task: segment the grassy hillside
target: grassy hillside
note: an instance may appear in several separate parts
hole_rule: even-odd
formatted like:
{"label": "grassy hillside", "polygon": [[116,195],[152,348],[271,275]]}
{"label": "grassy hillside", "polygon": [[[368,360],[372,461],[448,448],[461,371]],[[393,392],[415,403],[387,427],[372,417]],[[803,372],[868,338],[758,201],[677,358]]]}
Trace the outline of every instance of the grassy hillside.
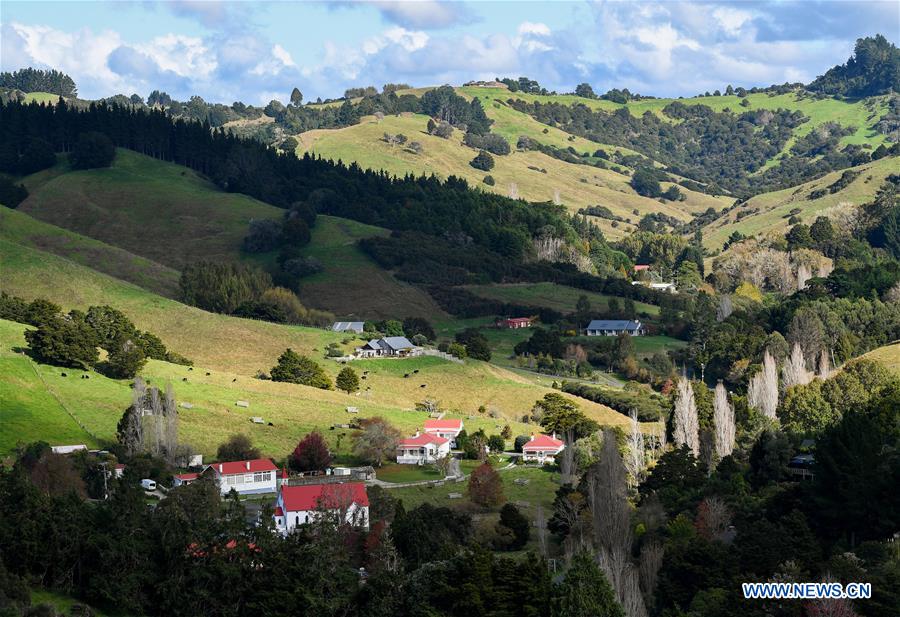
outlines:
{"label": "grassy hillside", "polygon": [[18,244],[42,250],[139,286],[167,297],[173,297],[177,294],[179,273],[174,269],[135,255],[127,251],[38,220],[16,210],[0,207],[0,237]]}
{"label": "grassy hillside", "polygon": [[[280,219],[284,211],[246,196],[222,191],[190,169],[120,149],[112,168],[73,172],[63,160],[52,168],[27,177],[24,181],[31,195],[18,207],[19,213],[0,220],[7,228],[3,237],[62,256],[169,297],[176,297],[178,270],[186,264],[199,260],[228,261],[247,259],[265,264],[273,262],[275,254],[248,257],[239,250],[251,219]],[[443,314],[429,296],[420,290],[396,280],[359,250],[355,243],[362,237],[388,234],[388,230],[323,215],[315,227],[306,254],[319,258],[326,271],[303,282],[300,299],[311,306],[346,315],[380,318]],[[38,221],[20,215],[24,212]]]}
{"label": "grassy hillside", "polygon": [[887,367],[896,372],[900,373],[900,341],[876,349],[864,355],[863,357],[875,360],[882,363]]}
{"label": "grassy hillside", "polygon": [[[361,417],[381,415],[409,434],[422,425],[427,413],[414,411],[414,403],[428,396],[442,402],[451,417],[463,417],[471,429],[483,428],[491,435],[510,422],[515,434],[526,434],[540,429],[514,421],[549,389],[541,388],[508,371],[482,363],[459,365],[432,358],[420,358],[408,361],[375,360],[353,363],[356,369],[369,372],[362,392],[354,395],[262,380],[237,373],[149,361],[141,375],[153,385],[173,384],[178,401],[193,404],[193,409],[178,409],[181,437],[209,457],[218,445],[234,432],[245,432],[269,455],[283,457],[304,434],[317,427],[322,430],[337,449],[339,432],[329,430],[332,425],[351,421],[345,409],[348,404],[359,408]],[[113,380],[92,372],[83,380],[84,371],[41,365],[23,354],[25,325],[0,320],[0,406],[4,411],[4,421],[0,427],[0,452],[7,452],[19,441],[41,439],[54,443],[86,443],[94,446],[114,438],[116,424],[130,401],[129,380]],[[604,407],[583,402],[587,415],[605,424],[624,424],[624,417]],[[476,412],[479,404],[503,413],[499,420]],[[275,426],[250,423],[250,417],[259,416]],[[349,439],[341,439],[341,453],[349,453]],[[235,406],[237,400],[249,401],[249,409]],[[403,375],[418,370],[411,379]],[[464,392],[457,386],[466,382]]]}
{"label": "grassy hillside", "polygon": [[387,271],[380,267],[357,246],[358,240],[368,237],[389,235],[389,230],[341,218],[320,215],[312,232],[312,241],[304,250],[304,255],[317,258],[325,266],[322,272],[301,280],[298,296],[309,306],[326,309],[344,317],[355,317],[360,319],[395,318],[418,316],[433,318],[445,315],[443,311],[426,292],[409,284],[397,280]]}
{"label": "grassy hillside", "polygon": [[43,221],[77,232],[177,269],[199,259],[234,260],[250,220],[256,218],[280,218],[282,210],[243,195],[224,192],[189,169],[143,156],[127,150],[119,149],[114,165],[107,169],[71,171],[65,162],[28,178],[25,183],[30,195],[18,209]]}
{"label": "grassy hillside", "polygon": [[[845,170],[830,173],[817,180],[791,188],[755,196],[728,214],[704,228],[704,245],[711,250],[720,249],[731,233],[737,231],[747,236],[766,235],[770,233],[784,233],[789,226],[790,211],[797,207],[801,210],[800,217],[804,223],[811,224],[819,214],[849,205],[858,205],[871,200],[887,176],[897,172],[900,161],[897,157],[889,157],[853,169],[860,173],[849,185],[834,193],[829,193],[817,199],[810,199],[810,194],[817,189],[826,189],[841,177]],[[738,214],[756,209],[760,212],[745,216],[738,221]]]}
{"label": "grassy hillside", "polygon": [[[4,265],[4,274],[0,286],[4,291],[27,298],[46,297],[67,308],[85,308],[92,304],[109,304],[124,311],[138,327],[156,333],[171,349],[192,359],[199,366],[247,376],[269,369],[286,346],[320,359],[328,342],[341,342],[346,337],[325,330],[283,325],[213,314],[154,295],[138,287],[88,269],[76,263],[0,237],[0,260]],[[496,407],[506,417],[521,417],[548,389],[517,375],[483,363],[471,362],[461,366],[432,358],[421,358],[402,362],[368,361],[353,364],[360,370],[370,370],[372,374],[367,383],[372,389],[368,395],[380,405],[411,408],[426,397],[436,398],[446,407],[472,412],[481,405]],[[622,423],[622,416],[602,406],[585,403],[586,411],[601,422]],[[336,363],[322,360],[326,369],[334,375],[340,369]],[[420,369],[415,381],[402,375]]]}
{"label": "grassy hillside", "polygon": [[[517,186],[519,196],[530,201],[553,201],[556,197],[574,213],[580,208],[591,205],[605,205],[616,214],[632,221],[613,228],[608,220],[595,220],[610,237],[619,237],[639,221],[640,217],[650,212],[659,212],[688,221],[692,212],[701,212],[710,207],[721,208],[731,201],[685,190],[688,199],[683,202],[661,202],[640,196],[631,189],[628,176],[609,170],[564,162],[536,151],[514,152],[506,156],[494,156],[496,166],[489,173],[474,169],[468,164],[478,152],[462,144],[463,134],[457,130],[449,140],[426,134],[427,119],[425,115],[405,114],[386,117],[380,122],[371,117],[363,118],[359,124],[341,129],[309,131],[300,135],[298,152],[309,151],[327,158],[354,161],[366,168],[382,169],[394,175],[415,174],[433,174],[443,178],[452,175],[465,178],[473,186],[507,195],[513,183]],[[564,147],[574,145],[580,152],[596,150],[599,146],[585,140],[567,141],[564,132],[554,129],[545,136],[540,129],[541,125],[525,115],[500,105],[500,115],[508,120],[494,128],[509,139],[514,149],[518,135],[527,134],[542,142]],[[392,134],[401,133],[423,145],[423,152],[417,155],[404,147],[389,144],[382,139],[385,132]],[[495,179],[495,186],[484,185],[483,178],[489,174]],[[489,115],[493,116],[496,109],[490,106]]]}
{"label": "grassy hillside", "polygon": [[[828,98],[819,99],[805,94],[795,93],[772,95],[765,93],[748,94],[747,98],[750,103],[748,108],[741,107],[741,98],[736,96],[700,97],[681,99],[647,99],[620,104],[604,100],[592,100],[570,95],[545,96],[510,92],[504,89],[494,88],[462,87],[456,89],[463,96],[505,101],[511,98],[532,102],[555,103],[566,105],[583,104],[593,109],[612,111],[622,108],[627,109],[632,115],[639,116],[649,111],[669,120],[661,111],[674,100],[687,105],[705,105],[716,111],[730,110],[738,113],[744,110],[763,109],[775,110],[779,109],[798,110],[811,120],[797,128],[794,133],[794,138],[803,136],[825,122],[834,122],[855,128],[854,133],[841,139],[842,144],[861,144],[866,143],[876,146],[885,142],[886,136],[877,133],[873,128],[887,111],[887,96],[849,102]],[[786,147],[792,145],[793,139]]]}

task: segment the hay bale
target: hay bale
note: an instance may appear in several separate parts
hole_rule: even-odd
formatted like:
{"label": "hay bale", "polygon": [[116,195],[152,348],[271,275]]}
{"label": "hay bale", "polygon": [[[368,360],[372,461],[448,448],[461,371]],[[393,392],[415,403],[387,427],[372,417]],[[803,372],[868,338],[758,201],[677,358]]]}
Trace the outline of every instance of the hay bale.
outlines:
{"label": "hay bale", "polygon": [[179,407],[186,409],[193,409],[194,405],[190,403],[186,402],[179,403]]}
{"label": "hay bale", "polygon": [[244,408],[249,408],[250,405],[248,401],[238,400],[235,404],[236,406]]}

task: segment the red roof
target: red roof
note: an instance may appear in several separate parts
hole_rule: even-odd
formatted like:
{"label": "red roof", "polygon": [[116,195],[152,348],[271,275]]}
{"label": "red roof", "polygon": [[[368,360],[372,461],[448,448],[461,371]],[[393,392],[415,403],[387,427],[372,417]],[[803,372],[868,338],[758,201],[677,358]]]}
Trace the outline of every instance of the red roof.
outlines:
{"label": "red roof", "polygon": [[126,465],[121,463],[115,465],[115,469],[118,470],[124,470],[126,467]]}
{"label": "red roof", "polygon": [[449,442],[449,440],[429,433],[423,433],[419,435],[401,440],[398,444],[399,447],[422,446],[433,443],[439,446]]}
{"label": "red roof", "polygon": [[524,445],[522,450],[537,450],[558,449],[564,445],[564,442],[549,435],[538,435]]}
{"label": "red roof", "polygon": [[277,466],[269,459],[256,459],[248,461],[240,461],[217,463],[210,465],[217,472],[222,475],[232,475],[251,472],[277,471]]}
{"label": "red roof", "polygon": [[197,479],[199,475],[198,473],[185,473],[181,474],[175,474],[174,477],[182,481],[192,481]]}
{"label": "red roof", "polygon": [[639,264],[634,266],[633,270],[636,271],[640,271],[649,270],[651,266],[643,264]]}
{"label": "red roof", "polygon": [[284,513],[282,508],[280,506],[276,506],[274,510],[274,515],[277,516],[283,516]]}
{"label": "red roof", "polygon": [[302,511],[311,511],[321,508],[334,508],[354,503],[360,506],[369,506],[365,484],[358,482],[350,482],[337,484],[318,484],[293,486],[281,485],[281,495],[285,510],[289,512]]}
{"label": "red roof", "polygon": [[453,420],[433,419],[424,421],[424,427],[425,431],[434,430],[462,430],[463,426],[463,421],[459,419]]}
{"label": "red roof", "polygon": [[529,323],[533,320],[529,317],[520,317],[518,318],[508,318],[506,321],[509,323]]}

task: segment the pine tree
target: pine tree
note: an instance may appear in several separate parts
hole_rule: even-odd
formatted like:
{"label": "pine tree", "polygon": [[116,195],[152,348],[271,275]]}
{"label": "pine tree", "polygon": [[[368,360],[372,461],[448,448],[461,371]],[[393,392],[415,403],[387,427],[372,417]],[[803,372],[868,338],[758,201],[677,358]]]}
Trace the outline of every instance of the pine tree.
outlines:
{"label": "pine tree", "polygon": [[574,556],[562,582],[557,588],[554,615],[558,617],[626,617],[623,609],[616,599],[613,589],[596,562],[588,552],[582,551]]}

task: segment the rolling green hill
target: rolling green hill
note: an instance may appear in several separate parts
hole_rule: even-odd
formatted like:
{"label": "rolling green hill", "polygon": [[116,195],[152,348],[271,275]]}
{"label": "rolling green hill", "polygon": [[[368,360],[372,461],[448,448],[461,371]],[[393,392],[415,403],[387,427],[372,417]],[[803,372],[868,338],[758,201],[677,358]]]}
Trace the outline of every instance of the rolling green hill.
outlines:
{"label": "rolling green hill", "polygon": [[[747,236],[763,236],[773,233],[784,233],[789,226],[788,220],[792,210],[799,209],[799,216],[804,223],[812,224],[818,215],[831,213],[850,206],[863,204],[871,200],[888,175],[897,173],[900,168],[900,160],[896,157],[887,157],[862,166],[830,173],[817,180],[783,190],[757,195],[732,211],[704,228],[704,245],[711,250],[720,249],[732,232],[737,231]],[[857,174],[850,184],[833,193],[827,189],[842,176],[846,170]],[[826,194],[815,199],[810,198],[815,190],[825,190]]]}
{"label": "rolling green hill", "polygon": [[[686,200],[682,202],[663,202],[638,195],[629,184],[629,177],[611,170],[565,162],[536,151],[515,151],[505,156],[494,156],[496,166],[489,172],[479,171],[468,164],[478,151],[463,145],[463,132],[457,131],[447,140],[426,133],[427,115],[403,114],[399,116],[388,116],[380,121],[367,116],[359,124],[339,129],[309,131],[298,136],[299,152],[308,151],[327,158],[348,162],[353,161],[366,168],[382,169],[399,177],[408,173],[434,175],[443,178],[453,175],[464,178],[473,186],[507,195],[515,184],[519,196],[529,201],[552,201],[557,198],[574,214],[580,208],[592,205],[605,205],[615,214],[629,220],[613,227],[609,220],[591,217],[609,237],[615,238],[634,228],[641,216],[651,212],[659,212],[683,221],[691,220],[691,213],[699,213],[710,207],[719,209],[731,203],[731,199],[714,197],[685,189]],[[573,146],[580,152],[593,152],[601,146],[583,139],[568,141],[565,132],[553,128],[546,136],[541,131],[541,125],[528,116],[504,106],[486,108],[488,116],[497,119],[494,130],[508,138],[514,148],[518,135],[525,134],[539,141],[563,148]],[[384,133],[407,135],[409,141],[419,141],[424,149],[417,155],[405,147],[387,143],[383,138]],[[488,187],[483,181],[489,173],[497,184]]]}
{"label": "rolling green hill", "polygon": [[[65,162],[23,179],[30,195],[17,209],[34,219],[12,216],[3,222],[18,242],[67,257],[78,254],[77,262],[169,297],[175,297],[180,267],[197,260],[232,261],[244,259],[266,264],[274,260],[275,254],[249,256],[240,252],[241,243],[251,219],[280,219],[284,211],[241,194],[223,192],[198,174],[186,168],[120,149],[112,168],[73,172]],[[393,278],[357,248],[358,238],[389,234],[388,230],[334,217],[321,216],[312,231],[312,240],[304,252],[321,260],[325,271],[302,282],[300,299],[310,307],[332,311],[338,315],[371,318],[444,315],[427,293]]]}
{"label": "rolling green hill", "polygon": [[[355,343],[343,335],[319,329],[277,324],[210,313],[153,294],[141,288],[92,270],[74,261],[18,243],[6,234],[6,225],[0,228],[0,260],[3,264],[2,290],[25,298],[45,297],[68,309],[107,303],[125,312],[138,327],[158,334],[169,348],[193,360],[197,366],[227,373],[227,384],[238,375],[241,382],[262,383],[248,378],[260,370],[267,371],[287,346],[318,359],[333,377],[341,366],[322,357],[325,346],[332,341],[351,349]],[[470,361],[462,365],[426,357],[405,361],[359,361],[352,365],[360,371],[369,370],[371,377],[364,383],[371,388],[364,398],[382,409],[411,409],[426,396],[440,401],[445,408],[471,414],[480,406],[492,407],[508,419],[519,418],[550,388],[539,384],[536,377],[522,376],[485,363]],[[584,402],[585,411],[600,422],[618,425],[626,420],[622,416],[600,405]],[[296,400],[317,401],[343,395],[299,386],[277,385],[294,389]],[[170,379],[186,377],[188,368],[172,365],[167,369],[178,373]],[[417,369],[419,373],[413,379],[403,376]]]}

